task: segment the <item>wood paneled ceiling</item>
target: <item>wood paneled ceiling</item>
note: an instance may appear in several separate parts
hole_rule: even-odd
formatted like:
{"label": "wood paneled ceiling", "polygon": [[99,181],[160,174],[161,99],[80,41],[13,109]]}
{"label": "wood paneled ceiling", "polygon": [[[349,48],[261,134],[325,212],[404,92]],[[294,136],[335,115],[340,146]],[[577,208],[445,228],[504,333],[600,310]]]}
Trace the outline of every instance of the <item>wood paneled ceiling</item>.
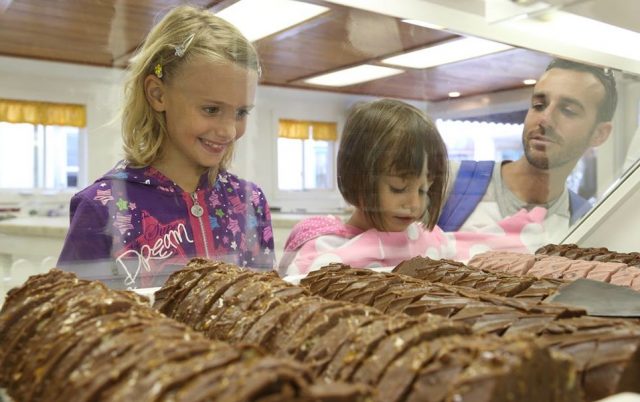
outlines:
{"label": "wood paneled ceiling", "polygon": [[[306,1],[330,7],[330,12],[256,42],[263,65],[262,85],[326,90],[336,92],[435,101],[447,99],[449,91],[458,91],[467,96],[524,87],[522,79],[538,77],[551,59],[548,55],[523,49],[514,49],[483,57],[427,69],[408,69],[401,75],[340,88],[327,88],[306,84],[301,80],[315,75],[365,63],[379,64],[382,58],[431,45],[458,36],[449,32],[429,29],[405,23],[395,18],[315,0]],[[150,28],[169,8],[184,1],[172,0],[0,0],[0,55],[47,60],[89,65],[123,68]],[[188,4],[219,9],[233,2],[233,0],[191,0]]]}

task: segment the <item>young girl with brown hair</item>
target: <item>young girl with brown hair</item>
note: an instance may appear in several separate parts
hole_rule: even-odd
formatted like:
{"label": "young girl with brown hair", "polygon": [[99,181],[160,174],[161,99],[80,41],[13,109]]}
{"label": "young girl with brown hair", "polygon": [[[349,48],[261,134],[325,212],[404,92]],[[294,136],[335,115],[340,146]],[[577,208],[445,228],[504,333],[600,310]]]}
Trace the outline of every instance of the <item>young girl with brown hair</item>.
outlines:
{"label": "young girl with brown hair", "polygon": [[338,187],[345,200],[354,207],[354,211],[346,222],[335,216],[312,217],[299,222],[293,229],[286,243],[284,255],[279,265],[280,275],[304,274],[333,262],[345,263],[356,267],[369,268],[394,266],[402,261],[419,255],[437,258],[469,259],[473,253],[490,249],[517,251],[527,251],[526,238],[521,237],[524,227],[530,230],[540,223],[545,214],[545,209],[537,208],[529,212],[523,211],[498,223],[492,233],[446,233],[436,226],[445,197],[447,178],[447,157],[446,146],[432,121],[420,110],[406,103],[389,98],[356,105],[349,115],[342,134],[337,163]]}

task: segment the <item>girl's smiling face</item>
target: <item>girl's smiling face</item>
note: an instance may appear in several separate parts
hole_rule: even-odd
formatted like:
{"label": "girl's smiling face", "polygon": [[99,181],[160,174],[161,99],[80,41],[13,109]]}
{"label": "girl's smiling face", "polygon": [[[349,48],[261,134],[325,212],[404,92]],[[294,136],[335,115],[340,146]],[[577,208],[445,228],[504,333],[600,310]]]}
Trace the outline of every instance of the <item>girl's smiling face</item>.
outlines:
{"label": "girl's smiling face", "polygon": [[169,163],[173,170],[188,174],[194,171],[201,172],[205,169],[217,167],[235,140],[245,133],[247,116],[253,105],[258,80],[257,73],[228,62],[214,62],[202,56],[196,56],[181,67],[172,78],[164,82],[151,75],[148,79],[156,81],[148,91],[151,104],[154,109],[165,114],[168,139],[163,149],[162,158],[165,164]]}
{"label": "girl's smiling face", "polygon": [[405,176],[393,174],[381,176],[378,182],[378,191],[380,199],[380,212],[385,230],[391,232],[397,232],[404,231],[412,223],[416,221],[420,221],[425,213],[429,202],[428,191],[431,184],[428,180],[425,167],[420,176]]}

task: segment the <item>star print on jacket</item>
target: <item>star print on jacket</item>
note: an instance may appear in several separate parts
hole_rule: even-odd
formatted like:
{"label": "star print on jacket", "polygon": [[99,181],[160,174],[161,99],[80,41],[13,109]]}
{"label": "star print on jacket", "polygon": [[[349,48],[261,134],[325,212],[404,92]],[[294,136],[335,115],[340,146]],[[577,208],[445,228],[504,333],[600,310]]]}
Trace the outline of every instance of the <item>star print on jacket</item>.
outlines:
{"label": "star print on jacket", "polygon": [[[60,267],[73,267],[78,271],[89,271],[99,263],[110,262],[111,266],[104,274],[124,277],[125,288],[153,284],[157,277],[166,277],[168,270],[183,266],[191,257],[202,257],[225,261],[262,270],[272,270],[275,262],[273,236],[269,206],[261,188],[226,171],[220,171],[214,183],[210,183],[207,172],[201,176],[197,190],[193,193],[186,192],[153,167],[136,168],[120,162],[115,168],[73,197],[71,203],[71,225],[58,263]],[[194,195],[204,211],[199,217],[191,213]]]}

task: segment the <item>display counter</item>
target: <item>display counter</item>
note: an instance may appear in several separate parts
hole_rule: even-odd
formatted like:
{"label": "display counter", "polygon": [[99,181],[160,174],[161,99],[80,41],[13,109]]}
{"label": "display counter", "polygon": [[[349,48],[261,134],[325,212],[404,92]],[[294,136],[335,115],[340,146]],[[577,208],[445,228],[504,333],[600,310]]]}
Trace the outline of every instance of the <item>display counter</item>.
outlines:
{"label": "display counter", "polygon": [[4,294],[11,288],[24,282],[28,276],[46,271],[54,266],[61,251],[68,228],[68,217],[18,217],[0,221],[0,272],[2,276],[0,283],[0,303],[4,298]]}
{"label": "display counter", "polygon": [[[18,217],[0,221],[0,272],[2,276],[0,282],[0,304],[9,289],[24,282],[28,276],[44,272],[55,266],[58,257],[63,246],[65,237],[69,226],[69,217],[62,216],[52,217],[37,216],[35,217]],[[271,214],[274,233],[276,257],[280,258],[286,240],[292,227],[299,221],[313,215],[297,213],[282,213],[276,212]],[[348,215],[340,215],[341,218],[346,219]]]}
{"label": "display counter", "polygon": [[[44,258],[51,257],[56,259],[60,252],[69,226],[69,217],[17,217],[0,221],[0,264],[8,261],[12,262],[21,259],[28,260],[35,264],[41,264]],[[296,223],[312,214],[272,213],[272,225],[274,230],[275,246],[276,253],[280,253],[291,229]],[[347,214],[339,216],[346,218]]]}

